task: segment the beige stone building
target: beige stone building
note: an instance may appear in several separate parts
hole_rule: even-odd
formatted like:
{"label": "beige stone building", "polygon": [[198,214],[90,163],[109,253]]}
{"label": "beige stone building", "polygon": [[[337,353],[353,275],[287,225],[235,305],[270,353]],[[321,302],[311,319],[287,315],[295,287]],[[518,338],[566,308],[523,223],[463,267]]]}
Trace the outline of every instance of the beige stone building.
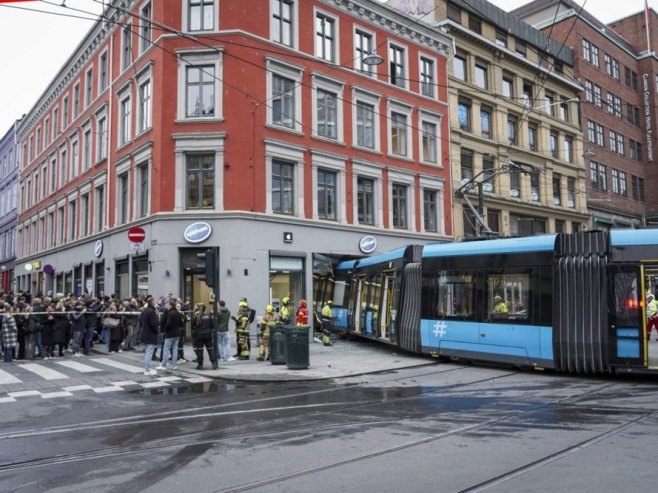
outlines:
{"label": "beige stone building", "polygon": [[[387,4],[452,36],[455,44],[455,54],[449,66],[450,137],[452,187],[455,191],[453,210],[455,239],[477,235],[488,230],[501,235],[529,235],[547,232],[573,232],[587,227],[585,153],[579,119],[578,95],[582,88],[573,75],[573,54],[571,50],[484,0],[389,0]],[[483,218],[484,224],[478,224],[477,215]]]}

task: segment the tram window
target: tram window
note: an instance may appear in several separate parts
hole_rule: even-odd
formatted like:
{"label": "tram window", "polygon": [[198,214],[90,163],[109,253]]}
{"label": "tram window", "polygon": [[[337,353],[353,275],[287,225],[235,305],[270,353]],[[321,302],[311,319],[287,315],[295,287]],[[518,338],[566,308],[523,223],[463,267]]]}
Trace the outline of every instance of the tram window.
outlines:
{"label": "tram window", "polygon": [[520,320],[528,319],[528,307],[530,284],[530,278],[529,274],[511,274],[507,275],[497,274],[487,276],[486,282],[487,288],[488,310],[490,314],[490,318],[500,318]]}
{"label": "tram window", "polygon": [[440,271],[435,274],[433,281],[434,287],[433,292],[437,294],[434,303],[436,316],[443,318],[457,318],[466,319],[473,318],[474,314],[474,303],[475,283],[473,275],[464,272],[450,271]]}
{"label": "tram window", "polygon": [[614,277],[615,307],[617,325],[638,326],[642,325],[640,306],[640,299],[639,280],[636,272],[617,272]]}
{"label": "tram window", "polygon": [[347,290],[347,283],[342,280],[335,280],[333,288],[333,294],[332,301],[334,306],[347,306],[345,297]]}

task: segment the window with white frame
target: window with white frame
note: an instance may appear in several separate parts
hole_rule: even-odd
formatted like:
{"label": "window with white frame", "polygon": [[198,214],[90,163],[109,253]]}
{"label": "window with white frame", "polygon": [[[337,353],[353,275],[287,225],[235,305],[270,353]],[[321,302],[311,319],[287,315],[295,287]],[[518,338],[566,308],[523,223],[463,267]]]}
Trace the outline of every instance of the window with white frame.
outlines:
{"label": "window with white frame", "polygon": [[55,216],[54,211],[48,213],[47,218],[47,231],[48,229],[47,238],[47,247],[51,247],[54,246],[55,234]]}
{"label": "window with white frame", "polygon": [[425,188],[423,190],[423,221],[424,231],[427,232],[438,233],[438,222],[439,218],[438,214],[439,208],[439,191],[431,189]]}
{"label": "window with white frame", "polygon": [[337,20],[333,17],[321,12],[316,12],[315,23],[315,56],[331,63],[337,63]]}
{"label": "window with white frame", "polygon": [[151,128],[152,112],[152,106],[151,81],[150,78],[140,81],[138,90],[139,94],[138,121],[138,133],[141,133],[150,128]]}
{"label": "window with white frame", "polygon": [[380,123],[380,110],[379,112],[380,99],[378,95],[356,89],[352,91],[353,130],[352,143],[357,146],[374,150],[379,150],[380,146],[380,135],[379,131]]}
{"label": "window with white frame", "polygon": [[374,71],[373,66],[363,63],[363,59],[373,51],[374,45],[374,38],[373,34],[364,31],[356,28],[355,33],[354,50],[355,48],[354,61],[354,68],[361,73],[372,76]]}
{"label": "window with white frame", "polygon": [[59,175],[60,181],[60,187],[64,186],[68,180],[68,156],[66,146],[60,148],[60,171]]}
{"label": "window with white frame", "polygon": [[101,54],[99,61],[99,92],[103,92],[108,86],[108,52],[106,51]]}
{"label": "window with white frame", "polygon": [[271,165],[272,173],[271,177],[272,201],[272,209],[273,213],[282,214],[295,215],[294,189],[295,191],[294,171],[295,163],[280,159],[274,158]]}
{"label": "window with white frame", "polygon": [[317,204],[318,218],[328,220],[337,220],[337,172],[330,170],[319,168],[317,171]]}
{"label": "window with white frame", "polygon": [[141,218],[147,216],[149,212],[149,160],[138,163],[136,167],[136,190],[137,194],[136,201],[136,217]]}
{"label": "window with white frame", "polygon": [[337,132],[338,118],[337,114],[338,98],[337,94],[323,89],[317,89],[316,94],[316,131],[319,136],[332,139],[337,139]]}
{"label": "window with white frame", "polygon": [[100,232],[104,230],[105,226],[105,186],[101,184],[96,186],[94,196],[94,228],[95,232]]}
{"label": "window with white frame", "polygon": [[107,117],[104,115],[97,117],[96,124],[97,124],[96,133],[96,139],[97,137],[96,147],[97,161],[107,158]]}
{"label": "window with white frame", "polygon": [[152,6],[150,2],[143,5],[140,11],[140,53],[142,53],[150,47],[152,42]]}
{"label": "window with white frame", "polygon": [[69,176],[70,176],[72,181],[74,179],[78,176],[79,170],[79,144],[76,136],[76,140],[72,140],[71,145],[71,154],[70,159],[71,167]]}
{"label": "window with white frame", "polygon": [[272,102],[268,107],[269,116],[268,121],[270,124],[299,131],[302,129],[301,114],[301,72],[277,63],[267,63],[271,73],[269,80],[270,82],[268,89],[268,99]]}
{"label": "window with white frame", "polygon": [[129,220],[130,199],[129,180],[129,174],[127,171],[120,174],[117,178],[117,191],[116,189],[117,197],[117,224],[126,224]]}
{"label": "window with white frame", "polygon": [[74,119],[78,117],[80,112],[80,85],[79,83],[74,86],[73,93],[73,117]]}
{"label": "window with white frame", "polygon": [[60,123],[59,118],[59,111],[56,107],[53,111],[53,133],[52,138],[55,139],[59,134]]}
{"label": "window with white frame", "polygon": [[420,91],[423,96],[434,98],[435,96],[435,61],[427,57],[421,56],[420,59]]}
{"label": "window with white frame", "polygon": [[420,121],[420,134],[421,150],[420,155],[423,162],[435,164],[439,165],[440,147],[440,117],[421,112]]}
{"label": "window with white frame", "polygon": [[393,183],[391,188],[392,192],[391,196],[392,214],[392,226],[396,229],[407,229],[408,223],[408,208],[409,204],[408,193],[408,185],[399,183]]}
{"label": "window with white frame", "polygon": [[357,176],[357,220],[359,224],[375,225],[375,191],[376,179],[366,176]]}
{"label": "window with white frame", "polygon": [[206,208],[213,209],[215,206],[215,153],[204,153],[202,154],[188,154],[185,156],[186,166],[185,172],[186,180],[186,209],[202,209]]}
{"label": "window with white frame", "polygon": [[402,47],[391,44],[389,48],[389,71],[390,83],[393,85],[404,88],[406,87],[406,50]]}
{"label": "window with white frame", "polygon": [[388,112],[388,123],[389,129],[388,134],[389,154],[406,158],[410,157],[411,152],[409,128],[411,120],[411,114],[412,108],[403,104],[389,101]]}
{"label": "window with white frame", "polygon": [[92,161],[91,157],[92,155],[92,133],[91,128],[87,127],[84,131],[83,136],[83,147],[82,164],[83,170],[87,170],[91,167]]}
{"label": "window with white frame", "polygon": [[89,106],[93,99],[93,69],[90,67],[86,73],[85,84],[85,107]]}
{"label": "window with white frame", "polygon": [[131,65],[133,60],[132,55],[132,24],[128,23],[123,27],[121,41],[121,66],[122,70],[127,69]]}
{"label": "window with white frame", "polygon": [[64,129],[68,126],[69,120],[69,100],[68,96],[63,97],[62,110],[62,129]]}
{"label": "window with white frame", "polygon": [[57,183],[56,179],[57,175],[57,163],[56,154],[52,154],[50,158],[50,190],[52,194],[57,188]]}
{"label": "window with white frame", "polygon": [[191,32],[196,31],[210,31],[215,29],[215,0],[184,0],[185,4],[185,14],[187,17],[187,30]]}
{"label": "window with white frame", "polygon": [[80,202],[81,203],[80,210],[80,236],[84,238],[88,235],[90,230],[89,226],[90,214],[90,201],[89,192],[88,192],[81,195]]}
{"label": "window with white frame", "polygon": [[60,245],[64,244],[67,240],[67,228],[65,224],[65,219],[66,217],[65,212],[65,208],[66,207],[62,206],[58,208],[58,215],[57,220],[58,218],[57,233],[57,243]]}
{"label": "window with white frame", "polygon": [[178,119],[210,119],[222,117],[221,98],[222,54],[211,53],[205,52],[190,52],[180,55],[181,64],[179,68],[178,105]]}
{"label": "window with white frame", "polygon": [[131,140],[131,100],[130,93],[126,91],[123,95],[120,96],[119,105],[119,133],[118,137],[120,146],[126,145]]}
{"label": "window with white frame", "polygon": [[69,213],[68,216],[69,223],[68,226],[70,233],[70,239],[73,241],[77,239],[78,227],[77,201],[73,200],[69,201],[68,208]]}
{"label": "window with white frame", "polygon": [[295,47],[296,38],[295,40],[296,4],[295,0],[271,0],[272,10],[271,39],[275,42],[291,47]]}

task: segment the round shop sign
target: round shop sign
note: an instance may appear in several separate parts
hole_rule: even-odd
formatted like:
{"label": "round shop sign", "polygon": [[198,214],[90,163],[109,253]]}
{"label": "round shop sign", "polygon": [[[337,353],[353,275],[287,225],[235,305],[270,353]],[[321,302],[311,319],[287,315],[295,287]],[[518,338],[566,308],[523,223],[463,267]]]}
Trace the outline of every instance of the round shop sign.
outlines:
{"label": "round shop sign", "polygon": [[202,222],[195,222],[187,227],[184,232],[184,239],[189,243],[200,243],[208,239],[212,232],[212,228],[208,223]]}
{"label": "round shop sign", "polygon": [[377,247],[377,241],[375,237],[369,235],[361,238],[359,242],[359,248],[362,253],[368,254],[374,252]]}
{"label": "round shop sign", "polygon": [[102,255],[103,249],[103,244],[102,240],[97,240],[94,246],[94,253],[95,257],[99,257]]}

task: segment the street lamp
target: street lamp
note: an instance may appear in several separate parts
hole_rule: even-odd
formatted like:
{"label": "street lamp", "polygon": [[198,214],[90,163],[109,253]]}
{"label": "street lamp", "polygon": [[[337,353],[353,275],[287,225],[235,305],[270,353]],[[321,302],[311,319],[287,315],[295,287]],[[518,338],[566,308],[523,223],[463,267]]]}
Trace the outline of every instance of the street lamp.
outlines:
{"label": "street lamp", "polygon": [[374,52],[369,52],[369,53],[365,55],[362,59],[362,63],[369,66],[379,65],[383,63],[383,57]]}

